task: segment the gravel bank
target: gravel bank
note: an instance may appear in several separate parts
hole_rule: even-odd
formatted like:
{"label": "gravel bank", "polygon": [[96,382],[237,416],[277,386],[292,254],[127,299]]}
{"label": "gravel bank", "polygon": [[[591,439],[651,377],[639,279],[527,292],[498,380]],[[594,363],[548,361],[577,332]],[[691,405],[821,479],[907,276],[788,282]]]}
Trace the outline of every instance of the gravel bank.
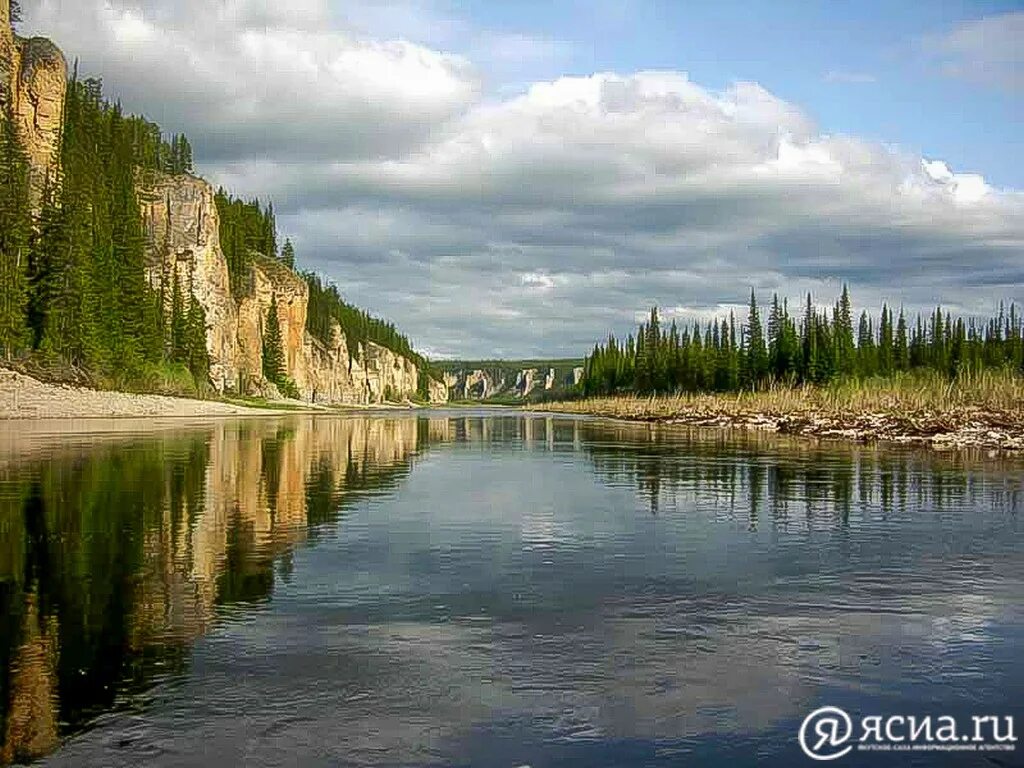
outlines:
{"label": "gravel bank", "polygon": [[832,413],[810,410],[792,413],[679,406],[671,401],[655,399],[606,398],[536,406],[534,410],[591,415],[621,420],[720,428],[737,428],[817,438],[845,440],[864,443],[875,442],[925,446],[937,449],[979,449],[1004,452],[1024,452],[1024,413],[1017,411],[1003,411],[973,407],[959,407],[946,410],[841,412]]}
{"label": "gravel bank", "polygon": [[0,419],[134,418],[165,417],[258,416],[288,412],[252,408],[214,401],[205,401],[154,395],[99,391],[67,385],[49,384],[11,370],[0,369]]}

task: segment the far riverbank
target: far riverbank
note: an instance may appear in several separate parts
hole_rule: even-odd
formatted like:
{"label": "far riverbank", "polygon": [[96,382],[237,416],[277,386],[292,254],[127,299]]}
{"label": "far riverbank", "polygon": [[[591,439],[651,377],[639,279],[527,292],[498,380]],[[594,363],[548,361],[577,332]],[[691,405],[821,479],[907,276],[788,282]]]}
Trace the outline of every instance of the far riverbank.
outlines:
{"label": "far riverbank", "polygon": [[975,448],[1002,451],[1024,451],[1024,379],[1015,375],[985,374],[950,382],[927,379],[848,385],[830,388],[780,388],[769,391],[723,394],[640,397],[624,395],[534,405],[531,410],[596,416],[631,421],[757,430],[817,438],[922,445],[938,449]]}

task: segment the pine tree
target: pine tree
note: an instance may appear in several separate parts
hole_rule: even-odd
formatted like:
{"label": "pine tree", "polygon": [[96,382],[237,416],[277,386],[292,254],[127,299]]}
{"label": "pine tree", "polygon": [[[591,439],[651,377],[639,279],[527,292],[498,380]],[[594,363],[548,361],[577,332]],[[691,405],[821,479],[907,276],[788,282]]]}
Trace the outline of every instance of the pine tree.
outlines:
{"label": "pine tree", "polygon": [[29,206],[29,182],[27,161],[17,139],[12,120],[7,115],[0,115],[0,355],[9,360],[29,345],[28,320],[29,284],[28,278],[29,244],[32,224]]}
{"label": "pine tree", "polygon": [[835,320],[836,362],[839,375],[848,377],[856,374],[858,366],[854,338],[852,303],[848,287],[845,283],[837,309]]}
{"label": "pine tree", "polygon": [[746,349],[745,364],[743,370],[743,386],[751,388],[755,388],[761,385],[767,377],[768,371],[768,356],[755,293],[751,290],[748,323],[746,330]]}
{"label": "pine tree", "polygon": [[263,364],[263,375],[267,380],[276,384],[282,384],[287,379],[287,371],[277,304],[276,294],[271,300],[264,326],[262,350]]}
{"label": "pine tree", "polygon": [[282,249],[280,259],[288,267],[293,269],[295,265],[295,251],[290,239],[287,238]]}
{"label": "pine tree", "polygon": [[901,307],[897,324],[895,344],[895,366],[898,371],[907,371],[910,367],[910,356],[908,344],[908,340],[907,325],[903,309]]}

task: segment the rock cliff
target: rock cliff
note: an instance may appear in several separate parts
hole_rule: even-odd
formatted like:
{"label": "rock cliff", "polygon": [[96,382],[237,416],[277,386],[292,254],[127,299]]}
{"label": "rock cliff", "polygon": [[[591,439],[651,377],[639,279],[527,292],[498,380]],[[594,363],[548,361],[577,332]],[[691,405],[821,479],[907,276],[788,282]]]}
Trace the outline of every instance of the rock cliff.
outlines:
{"label": "rock cliff", "polygon": [[[254,256],[254,264],[242,290],[233,289],[219,237],[219,219],[213,187],[195,176],[140,172],[136,188],[147,239],[146,270],[150,284],[163,292],[169,303],[174,277],[183,291],[195,297],[205,313],[207,346],[210,362],[210,383],[219,392],[272,395],[278,392],[262,376],[264,327],[271,301],[276,298],[287,372],[303,400],[327,404],[368,404],[416,398],[420,374],[414,362],[372,342],[350,348],[341,327],[332,328],[331,339],[315,339],[306,329],[309,293],[305,280],[275,259]],[[22,39],[15,35],[10,23],[10,0],[0,0],[0,109],[10,115],[29,162],[33,208],[39,206],[44,186],[57,170],[68,72],[62,52],[51,42],[42,38]],[[447,386],[431,379],[427,388],[432,402],[447,401]]]}
{"label": "rock cliff", "polygon": [[[309,294],[305,281],[293,271],[274,259],[257,256],[241,296],[233,293],[219,237],[219,218],[211,185],[194,176],[145,172],[138,177],[137,191],[147,237],[147,274],[152,285],[158,289],[176,274],[180,287],[195,297],[205,312],[211,383],[220,392],[239,392],[245,394],[273,394],[273,388],[262,378],[262,343],[269,306],[276,297],[287,371],[305,401],[326,404],[370,404],[415,398],[418,390],[419,371],[414,362],[372,342],[358,345],[351,353],[343,329],[334,323],[329,339],[318,339],[306,330]],[[447,387],[432,379],[428,388],[431,402],[447,401]]]}
{"label": "rock cliff", "polygon": [[10,24],[10,0],[0,0],[0,107],[12,116],[20,142],[29,160],[33,207],[37,206],[46,181],[55,168],[61,133],[67,76],[67,66],[62,53],[52,42],[43,38],[24,39],[15,35]]}
{"label": "rock cliff", "polygon": [[576,361],[554,361],[543,367],[514,362],[496,362],[480,364],[452,362],[444,364],[444,377],[450,398],[461,400],[484,400],[492,398],[526,399],[541,393],[555,393],[567,391],[578,385],[582,379],[583,369]]}

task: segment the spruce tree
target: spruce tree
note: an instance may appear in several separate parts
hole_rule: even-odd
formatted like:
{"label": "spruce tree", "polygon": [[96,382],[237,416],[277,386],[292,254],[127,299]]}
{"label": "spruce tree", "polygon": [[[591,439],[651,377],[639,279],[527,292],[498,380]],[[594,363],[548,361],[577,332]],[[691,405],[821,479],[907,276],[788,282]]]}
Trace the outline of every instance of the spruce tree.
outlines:
{"label": "spruce tree", "polygon": [[263,331],[262,355],[263,359],[263,375],[268,381],[281,385],[286,379],[287,373],[276,295],[273,295],[267,314]]}
{"label": "spruce tree", "polygon": [[746,331],[746,353],[743,373],[744,379],[743,383],[745,387],[756,388],[764,382],[768,372],[768,358],[764,335],[755,294],[752,289],[750,297],[748,323]]}
{"label": "spruce tree", "polygon": [[295,251],[290,239],[287,238],[282,249],[280,259],[288,267],[293,269],[295,265]]}
{"label": "spruce tree", "polygon": [[30,340],[28,331],[29,273],[29,242],[32,224],[29,206],[29,187],[28,164],[17,138],[12,120],[6,115],[0,115],[0,356],[8,360],[26,348]]}

